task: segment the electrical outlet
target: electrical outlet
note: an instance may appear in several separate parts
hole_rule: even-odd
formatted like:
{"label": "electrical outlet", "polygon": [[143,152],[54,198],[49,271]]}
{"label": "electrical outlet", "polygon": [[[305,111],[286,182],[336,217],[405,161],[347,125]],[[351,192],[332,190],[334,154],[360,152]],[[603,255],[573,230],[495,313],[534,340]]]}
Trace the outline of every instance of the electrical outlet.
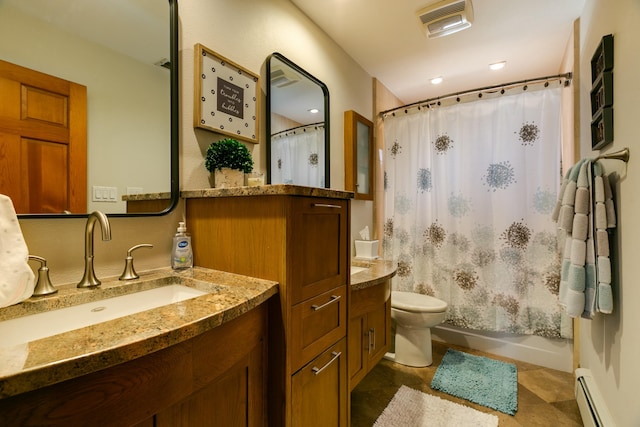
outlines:
{"label": "electrical outlet", "polygon": [[126,187],[127,195],[129,195],[142,194],[144,190],[142,187]]}

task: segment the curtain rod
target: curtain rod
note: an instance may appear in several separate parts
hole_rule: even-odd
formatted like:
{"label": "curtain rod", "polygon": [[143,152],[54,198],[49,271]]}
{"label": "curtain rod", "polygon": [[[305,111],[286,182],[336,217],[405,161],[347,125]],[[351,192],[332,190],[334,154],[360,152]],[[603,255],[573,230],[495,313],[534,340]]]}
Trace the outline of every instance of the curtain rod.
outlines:
{"label": "curtain rod", "polygon": [[274,133],[271,135],[272,137],[289,132],[294,132],[300,129],[310,127],[317,126],[315,127],[320,127],[324,126],[325,122],[324,121],[303,125],[298,126],[281,131]]}
{"label": "curtain rod", "polygon": [[561,74],[517,81],[473,89],[452,93],[442,96],[435,97],[386,110],[379,113],[380,116],[384,118],[388,114],[403,109],[407,109],[425,104],[429,104],[441,100],[468,94],[473,93],[486,91],[488,90],[502,88],[521,85],[525,85],[528,83],[535,83],[547,80],[566,78],[565,85],[569,85],[572,78],[572,72],[567,73]]}

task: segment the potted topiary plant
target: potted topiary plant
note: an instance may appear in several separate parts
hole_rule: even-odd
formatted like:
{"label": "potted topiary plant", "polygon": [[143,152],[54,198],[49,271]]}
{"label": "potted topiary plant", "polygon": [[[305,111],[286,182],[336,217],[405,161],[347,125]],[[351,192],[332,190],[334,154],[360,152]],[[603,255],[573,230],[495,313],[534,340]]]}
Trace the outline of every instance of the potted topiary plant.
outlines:
{"label": "potted topiary plant", "polygon": [[207,150],[205,162],[206,169],[213,174],[214,182],[216,188],[224,188],[244,185],[244,173],[250,173],[253,169],[253,162],[251,154],[245,145],[232,138],[225,138],[210,145]]}

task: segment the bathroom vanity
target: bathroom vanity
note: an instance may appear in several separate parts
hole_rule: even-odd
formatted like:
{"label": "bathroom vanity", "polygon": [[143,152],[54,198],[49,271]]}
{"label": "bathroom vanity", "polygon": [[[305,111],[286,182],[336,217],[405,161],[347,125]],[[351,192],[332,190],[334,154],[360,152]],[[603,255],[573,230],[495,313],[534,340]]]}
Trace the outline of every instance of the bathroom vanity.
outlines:
{"label": "bathroom vanity", "polygon": [[[185,274],[166,269],[142,273],[140,279],[125,282],[106,278],[98,289],[77,289],[74,284],[60,287],[58,294],[29,300],[0,310],[0,321],[122,295],[178,284],[199,290],[203,295],[60,333],[0,347],[0,425],[124,425],[147,426],[204,425],[202,420],[215,421],[215,425],[274,426],[349,426],[349,392],[386,353],[390,342],[390,280],[396,270],[390,263],[379,260],[354,264],[362,270],[350,274],[350,192],[286,185],[184,191],[187,224],[191,233],[197,267]],[[72,315],[67,322],[79,320]]]}
{"label": "bathroom vanity", "polygon": [[191,276],[177,275],[169,270],[143,273],[140,279],[124,282],[113,279],[105,280],[99,289],[79,290],[73,285],[61,287],[55,296],[29,300],[0,310],[0,321],[64,307],[68,304],[87,303],[97,298],[109,298],[143,291],[150,287],[168,286],[175,283],[200,290],[204,295],[55,335],[0,348],[0,426],[48,425],[70,426],[91,425],[174,426],[181,422],[185,425],[204,425],[199,420],[215,420],[216,425],[264,425],[266,418],[265,400],[268,300],[277,294],[277,283],[194,267]]}
{"label": "bathroom vanity", "polygon": [[186,219],[192,238],[196,265],[279,282],[279,298],[272,299],[269,309],[268,409],[270,426],[348,426],[349,383],[347,367],[347,316],[350,255],[349,251],[350,201],[353,193],[325,189],[287,185],[268,185],[257,187],[244,187],[181,192],[186,201]]}

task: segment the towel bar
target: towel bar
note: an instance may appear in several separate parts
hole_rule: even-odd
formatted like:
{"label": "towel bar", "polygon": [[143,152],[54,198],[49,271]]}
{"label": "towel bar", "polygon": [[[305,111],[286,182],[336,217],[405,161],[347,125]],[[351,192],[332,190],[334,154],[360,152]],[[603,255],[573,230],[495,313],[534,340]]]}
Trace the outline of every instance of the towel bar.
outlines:
{"label": "towel bar", "polygon": [[629,161],[630,153],[629,148],[625,148],[623,149],[612,153],[608,153],[597,156],[594,160],[609,159],[620,160],[626,163]]}

